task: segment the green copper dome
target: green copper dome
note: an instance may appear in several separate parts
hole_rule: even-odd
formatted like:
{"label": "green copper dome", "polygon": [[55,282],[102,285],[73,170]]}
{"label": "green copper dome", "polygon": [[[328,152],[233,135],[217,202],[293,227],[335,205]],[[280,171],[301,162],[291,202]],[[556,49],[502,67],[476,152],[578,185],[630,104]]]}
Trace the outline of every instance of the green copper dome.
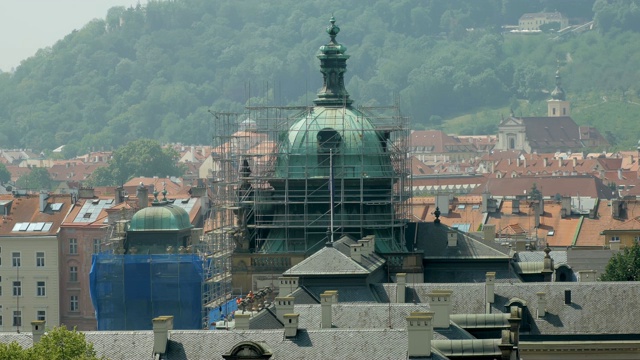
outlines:
{"label": "green copper dome", "polygon": [[145,208],[137,212],[132,218],[130,224],[129,231],[177,231],[191,228],[193,227],[190,222],[188,213],[183,208],[173,205],[166,205],[162,206],[153,206]]}
{"label": "green copper dome", "polygon": [[276,170],[276,176],[294,179],[321,177],[329,176],[329,153],[333,154],[334,177],[339,178],[385,178],[391,176],[393,172],[389,154],[386,148],[386,133],[377,130],[363,113],[351,107],[333,107],[315,106],[308,113],[293,124],[281,143]]}

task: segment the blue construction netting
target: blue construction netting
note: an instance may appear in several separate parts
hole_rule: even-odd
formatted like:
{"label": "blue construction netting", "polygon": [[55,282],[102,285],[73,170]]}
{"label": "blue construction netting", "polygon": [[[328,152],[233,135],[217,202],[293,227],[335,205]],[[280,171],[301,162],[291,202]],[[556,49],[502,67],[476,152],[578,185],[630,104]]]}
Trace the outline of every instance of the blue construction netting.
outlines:
{"label": "blue construction netting", "polygon": [[199,256],[191,254],[116,255],[105,253],[93,255],[90,277],[90,292],[97,319],[97,330],[145,330],[152,329],[152,319],[158,316],[167,315],[174,315],[173,329],[202,329],[202,288],[204,279],[203,262]]}
{"label": "blue construction netting", "polygon": [[231,315],[238,309],[237,299],[235,298],[230,300],[217,307],[213,308],[209,310],[209,321],[210,319],[209,329],[212,330],[216,329],[215,322],[227,319]]}

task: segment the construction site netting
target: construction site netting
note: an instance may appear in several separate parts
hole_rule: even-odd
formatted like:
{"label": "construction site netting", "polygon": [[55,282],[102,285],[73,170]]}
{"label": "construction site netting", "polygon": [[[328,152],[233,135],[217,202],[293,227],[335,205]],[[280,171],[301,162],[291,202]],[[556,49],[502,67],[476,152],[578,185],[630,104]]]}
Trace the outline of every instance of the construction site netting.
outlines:
{"label": "construction site netting", "polygon": [[202,329],[202,297],[204,278],[203,259],[196,254],[151,254],[145,255],[131,254],[123,255],[102,253],[93,255],[90,277],[90,292],[96,314],[98,330],[152,330],[152,319],[159,316],[170,315],[174,316],[173,329]]}

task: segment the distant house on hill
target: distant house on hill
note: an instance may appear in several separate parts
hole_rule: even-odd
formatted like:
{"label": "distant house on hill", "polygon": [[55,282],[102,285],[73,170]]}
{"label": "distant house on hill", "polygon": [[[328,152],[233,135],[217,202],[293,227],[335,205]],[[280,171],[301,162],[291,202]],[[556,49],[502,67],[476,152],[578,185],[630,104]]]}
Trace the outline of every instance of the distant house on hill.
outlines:
{"label": "distant house on hill", "polygon": [[547,13],[542,12],[538,13],[527,13],[522,15],[519,20],[518,27],[521,31],[525,30],[529,31],[534,30],[539,30],[540,25],[543,25],[549,23],[556,22],[560,23],[560,29],[566,28],[569,24],[568,18],[564,16],[559,12]]}

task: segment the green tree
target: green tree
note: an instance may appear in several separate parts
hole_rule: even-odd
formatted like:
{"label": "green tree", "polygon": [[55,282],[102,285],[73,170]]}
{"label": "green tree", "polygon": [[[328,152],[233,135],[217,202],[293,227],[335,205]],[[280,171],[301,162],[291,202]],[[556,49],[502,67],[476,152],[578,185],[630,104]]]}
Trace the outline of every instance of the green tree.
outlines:
{"label": "green tree", "polygon": [[148,139],[140,139],[131,142],[115,151],[114,150],[113,156],[105,170],[96,170],[92,176],[91,182],[96,186],[121,184],[136,176],[150,177],[157,176],[161,177],[172,176],[181,176],[184,172],[183,168],[177,163],[179,155],[176,151],[170,148],[163,148],[157,141]]}
{"label": "green tree", "polygon": [[636,281],[640,280],[640,245],[636,242],[632,247],[628,247],[623,250],[612,257],[606,267],[604,272],[599,279],[602,281]]}
{"label": "green tree", "polygon": [[70,331],[63,327],[56,327],[46,333],[33,347],[24,349],[16,342],[8,343],[0,343],[0,359],[15,360],[96,360],[105,359],[97,356],[92,344],[87,342],[84,334],[75,330]]}
{"label": "green tree", "polygon": [[18,188],[34,190],[50,190],[51,186],[51,178],[49,172],[44,168],[35,167],[28,173],[22,176],[17,180],[16,185]]}
{"label": "green tree", "polygon": [[11,179],[11,174],[8,170],[4,164],[0,163],[0,185],[10,181]]}

